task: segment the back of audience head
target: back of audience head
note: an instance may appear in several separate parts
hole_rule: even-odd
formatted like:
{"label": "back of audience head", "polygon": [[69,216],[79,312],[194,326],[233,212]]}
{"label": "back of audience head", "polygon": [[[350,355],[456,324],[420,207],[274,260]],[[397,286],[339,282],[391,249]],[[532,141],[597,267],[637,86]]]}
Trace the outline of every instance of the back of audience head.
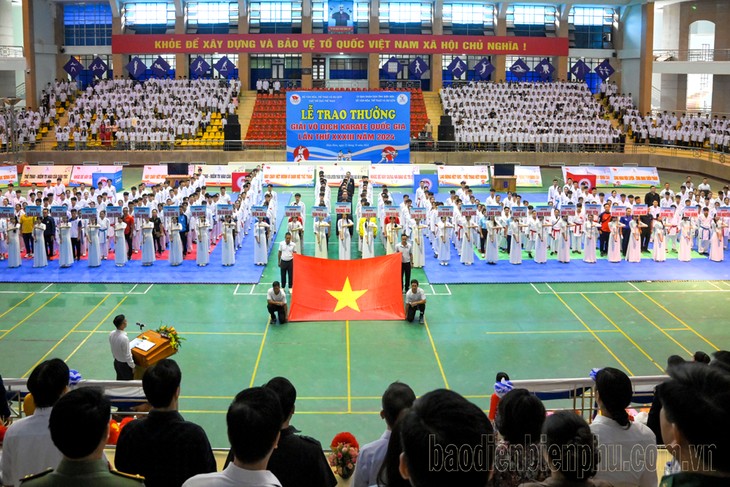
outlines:
{"label": "back of audience head", "polygon": [[[494,435],[491,423],[482,410],[455,392],[443,389],[439,389],[428,393],[418,399],[402,420],[401,440],[403,449],[400,464],[401,475],[409,480],[414,487],[441,487],[447,485],[458,485],[462,487],[484,487],[490,476],[494,459]],[[461,453],[470,452],[466,459]]]}
{"label": "back of audience head", "polygon": [[505,372],[501,372],[501,371],[497,373],[495,378],[495,382],[500,382],[503,380],[509,381],[510,379],[509,375]]}
{"label": "back of audience head", "polygon": [[710,365],[720,369],[726,373],[730,373],[730,351],[721,350],[713,353],[712,356],[712,360],[710,361]]}
{"label": "back of audience head", "polygon": [[662,407],[660,418],[663,438],[667,448],[679,462],[683,471],[712,471],[730,474],[730,437],[727,433],[730,429],[730,376],[720,368],[693,363],[685,363],[669,369],[670,379],[659,385],[657,391]]}
{"label": "back of audience head", "polygon": [[391,430],[404,409],[410,408],[416,399],[414,391],[406,384],[399,382],[394,382],[387,387],[382,397],[382,407],[381,416],[386,422],[386,423]]}
{"label": "back of audience head", "polygon": [[604,411],[615,421],[620,425],[628,429],[631,424],[626,409],[629,405],[633,394],[633,390],[631,382],[628,376],[620,370],[610,367],[606,367],[597,372],[595,382],[597,401]]}
{"label": "back of audience head", "polygon": [[283,377],[275,377],[265,384],[264,387],[273,391],[277,396],[280,402],[281,409],[285,422],[294,412],[297,393],[296,389],[290,381]]}
{"label": "back of audience head", "polygon": [[32,395],[37,408],[46,408],[54,406],[67,389],[69,382],[69,368],[61,359],[55,358],[43,362],[35,367],[28,379],[27,386],[29,391]]}
{"label": "back of audience head", "polygon": [[569,481],[583,481],[595,475],[600,460],[596,437],[591,431],[589,426],[583,418],[572,411],[559,411],[546,418],[543,430],[543,438],[544,444],[547,448],[546,454],[552,472],[558,472]]}
{"label": "back of audience head", "polygon": [[542,401],[525,389],[514,389],[503,396],[499,403],[497,415],[495,421],[497,430],[508,443],[526,445],[539,442],[540,436],[545,419],[546,411]]}
{"label": "back of audience head", "polygon": [[230,406],[226,417],[228,436],[235,459],[239,466],[253,464],[267,460],[277,444],[283,419],[279,398],[273,390],[262,387],[253,387],[239,392]]}
{"label": "back of audience head", "polygon": [[702,363],[704,364],[708,364],[712,361],[711,360],[710,356],[706,353],[702,351],[697,351],[693,354],[693,358],[694,362]]}
{"label": "back of audience head", "polygon": [[100,459],[109,434],[109,423],[111,412],[111,403],[104,395],[102,389],[91,387],[82,387],[72,391],[60,398],[52,410],[49,421],[49,426],[52,442],[66,458],[77,460],[84,459],[95,453]]}
{"label": "back of audience head", "polygon": [[155,408],[166,408],[170,406],[179,391],[182,376],[181,371],[177,363],[171,359],[163,359],[145,371],[142,381],[143,389],[149,403]]}

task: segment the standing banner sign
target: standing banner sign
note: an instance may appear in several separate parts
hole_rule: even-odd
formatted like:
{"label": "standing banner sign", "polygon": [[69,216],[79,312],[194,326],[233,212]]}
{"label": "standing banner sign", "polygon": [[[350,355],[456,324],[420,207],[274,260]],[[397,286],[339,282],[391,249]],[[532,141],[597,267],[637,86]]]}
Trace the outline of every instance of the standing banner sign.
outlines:
{"label": "standing banner sign", "polygon": [[7,207],[0,207],[0,218],[12,218],[14,215],[14,207],[9,206]]}
{"label": "standing banner sign", "polygon": [[26,215],[26,216],[33,217],[40,217],[42,214],[42,207],[33,205],[34,206],[27,205],[24,210]]}
{"label": "standing banner sign", "polygon": [[617,206],[613,206],[612,208],[611,206],[611,216],[614,217],[621,217],[626,216],[627,212],[627,211],[626,207]]}
{"label": "standing banner sign", "polygon": [[[111,219],[115,219],[120,217],[123,215],[123,211],[121,206],[107,206],[106,209],[107,217]],[[57,216],[55,215],[51,215],[55,217]]]}
{"label": "standing banner sign", "polygon": [[244,170],[245,166],[241,164],[215,165],[191,164],[191,174],[197,174],[198,169],[202,169],[202,174],[205,178],[205,185],[208,187],[225,187],[232,186],[232,176],[234,172],[238,173]]}
{"label": "standing banner sign", "polygon": [[74,187],[78,186],[82,183],[90,187],[93,183],[93,175],[96,173],[113,173],[122,171],[122,167],[110,165],[77,165],[72,167],[72,174],[70,180],[70,186]]}
{"label": "standing banner sign", "polygon": [[526,217],[528,212],[528,208],[523,206],[519,206],[521,207],[512,207],[511,212],[513,217],[518,218]]}
{"label": "standing banner sign", "polygon": [[96,219],[97,217],[97,210],[98,209],[94,208],[85,207],[80,209],[80,218],[83,219],[87,220]]}
{"label": "standing banner sign", "polygon": [[399,215],[399,207],[397,206],[385,206],[384,209],[385,215],[388,217],[398,217]]}
{"label": "standing banner sign", "polygon": [[5,186],[11,183],[13,184],[17,184],[18,175],[17,170],[17,166],[12,165],[10,166],[6,166],[0,167],[0,185]]}
{"label": "standing banner sign", "polygon": [[439,206],[438,209],[438,217],[439,219],[444,217],[449,218],[453,217],[453,207],[451,206]]}
{"label": "standing banner sign", "polygon": [[144,165],[143,171],[142,182],[148,186],[152,186],[164,183],[168,176],[168,170],[166,164],[160,164],[156,165]]}
{"label": "standing banner sign", "polygon": [[550,206],[538,206],[535,208],[536,212],[536,216],[545,218],[549,217],[553,215],[553,208]]}
{"label": "standing banner sign", "polygon": [[647,205],[643,204],[636,204],[638,205],[633,205],[632,212],[635,215],[641,216],[649,214],[649,210]]}
{"label": "standing banner sign", "polygon": [[310,187],[314,187],[314,165],[285,164],[267,164],[263,166],[264,185],[271,184],[275,186],[291,187],[293,186]]}
{"label": "standing banner sign", "polygon": [[[541,168],[538,166],[523,166],[513,162],[506,162],[503,164],[514,164],[514,175],[516,178],[516,187],[542,187],[542,181]],[[490,166],[490,173],[493,178],[494,176],[494,165]]]}
{"label": "standing banner sign", "polygon": [[595,184],[599,186],[622,187],[632,187],[647,188],[653,185],[658,187],[660,183],[659,175],[656,167],[624,167],[586,166],[563,166],[562,170],[565,181],[570,173],[574,179],[583,175],[595,175]]}
{"label": "standing banner sign", "polygon": [[419,174],[420,170],[419,166],[409,165],[389,165],[378,164],[370,166],[369,176],[370,182],[374,187],[385,185],[389,187],[412,187],[414,183],[414,175]]}
{"label": "standing banner sign", "polygon": [[365,206],[361,207],[361,218],[377,218],[377,207],[369,206]]}
{"label": "standing banner sign", "polygon": [[461,213],[463,217],[469,216],[473,217],[477,215],[477,206],[475,205],[462,205],[461,209]]}
{"label": "standing banner sign", "polygon": [[719,217],[724,218],[730,217],[730,207],[719,207],[716,209],[716,213]]}
{"label": "standing banner sign", "polygon": [[285,216],[288,218],[294,217],[296,218],[301,217],[301,208],[298,206],[285,206]]}
{"label": "standing banner sign", "polygon": [[563,216],[575,216],[576,214],[576,206],[574,205],[562,205],[560,208],[560,215]]}
{"label": "standing banner sign", "polygon": [[[660,217],[663,218],[673,218],[675,214],[676,210],[671,208],[662,208],[660,211]],[[726,216],[730,216],[730,208],[728,208],[728,215]]]}
{"label": "standing banner sign", "polygon": [[347,202],[337,202],[336,204],[335,211],[336,209],[336,214],[350,214],[351,212],[351,203]]}
{"label": "standing banner sign", "polygon": [[420,187],[422,181],[426,181],[424,189],[433,193],[437,195],[439,188],[439,182],[438,175],[430,174],[414,174],[413,177],[414,182],[413,186],[413,190],[414,194]]}
{"label": "standing banner sign", "polygon": [[192,217],[201,218],[203,218],[207,216],[207,206],[203,205],[195,205],[190,207]]}
{"label": "standing banner sign", "polygon": [[350,172],[352,177],[355,181],[356,185],[359,185],[360,178],[369,176],[369,169],[370,165],[368,162],[358,161],[350,162],[330,164],[321,164],[316,166],[316,172],[315,176],[319,179],[320,172],[324,172],[323,176],[327,181],[327,185],[333,187],[341,184],[347,172]]}
{"label": "standing banner sign", "polygon": [[257,218],[266,218],[267,214],[267,208],[264,206],[254,206],[252,207],[251,208],[251,213],[252,217]]}
{"label": "standing banner sign", "polygon": [[64,186],[69,186],[73,166],[36,166],[26,165],[23,169],[20,184],[21,187],[27,187],[35,183],[39,186],[45,186],[46,181],[50,179],[54,185],[59,177],[61,182]]}
{"label": "standing banner sign", "polygon": [[296,91],[286,92],[287,160],[296,162],[329,160],[336,161],[366,160],[372,163],[410,163],[410,93],[399,91],[365,92],[333,91]]}
{"label": "standing banner sign", "polygon": [[150,218],[151,213],[151,209],[148,207],[140,206],[136,206],[138,207],[134,207],[133,214],[135,218],[139,217],[140,218]]}
{"label": "standing banner sign", "polygon": [[426,208],[424,207],[412,207],[410,211],[410,214],[413,219],[422,219],[426,218],[427,212]]}
{"label": "standing banner sign", "polygon": [[501,206],[487,206],[487,217],[491,218],[492,217],[498,217],[502,215],[503,210]]}
{"label": "standing banner sign", "polygon": [[685,207],[683,210],[683,217],[695,218],[699,216],[699,207],[697,206],[694,206],[690,207]]}
{"label": "standing banner sign", "polygon": [[225,216],[232,215],[233,213],[233,205],[229,204],[218,204],[216,210],[217,208],[217,214],[220,216]]}
{"label": "standing banner sign", "polygon": [[314,206],[316,207],[312,207],[312,217],[315,218],[326,218],[328,215],[328,210],[326,206]]}
{"label": "standing banner sign", "polygon": [[484,188],[489,187],[489,166],[484,165],[474,166],[451,166],[441,165],[437,167],[438,175],[438,181],[439,185],[449,187],[460,187],[461,181],[465,181],[470,188]]}
{"label": "standing banner sign", "polygon": [[588,215],[598,215],[602,212],[601,205],[599,204],[586,204],[585,207],[585,214]]}

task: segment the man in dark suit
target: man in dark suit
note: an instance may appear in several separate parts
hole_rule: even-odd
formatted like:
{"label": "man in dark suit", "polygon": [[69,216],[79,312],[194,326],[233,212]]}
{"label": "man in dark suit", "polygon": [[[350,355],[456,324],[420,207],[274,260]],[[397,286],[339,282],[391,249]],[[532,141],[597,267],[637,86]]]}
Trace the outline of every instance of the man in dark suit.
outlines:
{"label": "man in dark suit", "polygon": [[645,195],[644,200],[644,204],[651,208],[653,206],[653,202],[656,201],[657,203],[661,203],[660,195],[656,192],[656,187],[651,185],[650,192]]}
{"label": "man in dark suit", "polygon": [[44,208],[42,214],[42,218],[41,222],[45,225],[44,235],[47,257],[48,260],[52,260],[54,253],[54,242],[56,229],[55,218],[50,217],[48,208]]}
{"label": "man in dark suit", "polygon": [[620,217],[619,221],[621,225],[622,237],[622,242],[621,247],[622,255],[625,256],[627,251],[629,240],[631,233],[630,222],[633,220],[631,208],[626,208],[626,216]]}

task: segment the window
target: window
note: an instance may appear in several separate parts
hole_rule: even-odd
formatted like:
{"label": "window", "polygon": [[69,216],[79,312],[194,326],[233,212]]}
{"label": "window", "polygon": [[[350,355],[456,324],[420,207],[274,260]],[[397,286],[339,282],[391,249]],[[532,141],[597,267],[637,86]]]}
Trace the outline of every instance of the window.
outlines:
{"label": "window", "polygon": [[432,34],[432,28],[433,6],[431,2],[409,2],[385,1],[380,4],[379,14],[381,33],[400,34]]}
{"label": "window", "polygon": [[124,4],[122,12],[122,22],[123,30],[128,33],[155,34],[173,33],[175,25],[175,9],[174,5],[171,1],[170,3],[132,3]]}
{"label": "window", "polygon": [[597,49],[613,49],[613,36],[618,24],[618,13],[614,8],[592,7],[572,7],[569,14],[570,36],[570,47]]}
{"label": "window", "polygon": [[187,32],[202,34],[221,33],[226,34],[230,32],[236,32],[238,27],[238,2],[192,2],[186,4],[186,18]]}
{"label": "window", "polygon": [[362,58],[358,59],[346,58],[330,58],[330,72],[329,79],[367,79],[368,60]]}
{"label": "window", "polygon": [[269,1],[254,1],[249,4],[249,33],[301,33],[302,7],[301,0],[295,1],[290,2],[286,1],[273,2]]}
{"label": "window", "polygon": [[69,46],[100,46],[111,45],[112,25],[112,15],[110,6],[106,3],[101,3],[97,4],[65,4],[63,8],[64,24],[64,45]]}
{"label": "window", "polygon": [[448,2],[443,4],[443,24],[444,34],[449,35],[493,35],[495,22],[495,8],[493,4],[486,4],[482,2]]}
{"label": "window", "polygon": [[557,13],[555,6],[539,5],[511,5],[507,7],[506,18],[506,22],[508,33],[517,36],[544,37],[556,37]]}

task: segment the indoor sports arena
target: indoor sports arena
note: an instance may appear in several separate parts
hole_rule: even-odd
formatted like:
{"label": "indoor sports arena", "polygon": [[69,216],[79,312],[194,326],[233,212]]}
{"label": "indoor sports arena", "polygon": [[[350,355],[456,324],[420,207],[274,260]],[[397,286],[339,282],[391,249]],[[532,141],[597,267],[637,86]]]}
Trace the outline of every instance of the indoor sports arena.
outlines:
{"label": "indoor sports arena", "polygon": [[730,270],[724,260],[730,244],[730,56],[730,2],[723,0],[585,0],[572,3],[471,0],[23,0],[0,0],[0,397],[0,485],[54,485],[69,475],[73,485],[93,485],[97,474],[124,485],[434,486],[717,486],[729,484],[730,333],[725,325],[730,297]]}

